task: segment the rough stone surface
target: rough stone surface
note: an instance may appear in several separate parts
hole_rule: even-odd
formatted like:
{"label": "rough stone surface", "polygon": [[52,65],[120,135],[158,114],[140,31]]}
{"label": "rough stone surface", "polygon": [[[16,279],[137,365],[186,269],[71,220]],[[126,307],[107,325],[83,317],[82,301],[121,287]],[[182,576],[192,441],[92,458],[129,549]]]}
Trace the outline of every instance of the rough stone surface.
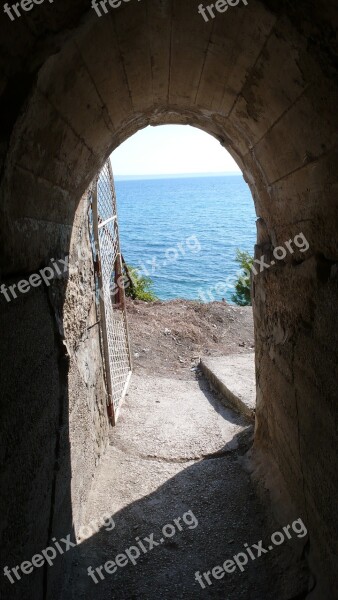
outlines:
{"label": "rough stone surface", "polygon": [[202,370],[214,389],[220,393],[222,398],[234,408],[241,413],[250,418],[254,418],[256,402],[255,363],[255,357],[254,353],[246,353],[242,354],[231,355],[224,357],[202,357],[200,365]]}
{"label": "rough stone surface", "polygon": [[[92,477],[108,443],[108,422],[106,412],[106,398],[97,321],[98,317],[92,292],[94,288],[93,267],[85,257],[91,254],[86,219],[88,206],[84,198],[75,214],[74,227],[70,243],[70,269],[52,281],[49,287],[43,284],[8,302],[1,295],[1,337],[1,412],[2,416],[1,471],[1,502],[2,568],[6,565],[10,568],[29,560],[50,544],[52,536],[58,540],[70,534],[74,541],[83,522],[87,497],[92,483]],[[67,573],[65,566],[56,561],[52,569],[39,568],[13,585],[1,575],[0,589],[5,598],[57,598]],[[31,274],[6,281],[6,285],[16,284]],[[77,255],[80,247],[83,258]],[[63,315],[60,309],[64,301]]]}
{"label": "rough stone surface", "polygon": [[[338,296],[338,248],[337,169],[338,93],[336,32],[338,20],[336,1],[256,0],[228,11],[205,24],[194,0],[130,1],[99,19],[86,0],[44,2],[11,23],[3,12],[0,25],[1,103],[0,173],[1,275],[9,284],[70,252],[75,235],[84,229],[85,216],[76,209],[89,182],[112,150],[143,126],[167,123],[194,124],[216,137],[234,156],[251,188],[260,225],[255,257],[271,258],[273,249],[302,232],[310,243],[308,253],[295,252],[253,279],[257,382],[257,419],[255,445],[275,457],[308,528],[316,565],[328,587],[322,597],[337,597],[334,556],[336,546],[337,512],[333,503],[338,491],[337,470],[332,454],[337,442],[337,330],[334,326]],[[60,473],[62,496],[55,495],[57,531],[78,521],[105,438],[104,394],[100,359],[92,368],[86,365],[89,355],[99,357],[99,334],[79,277],[57,291],[54,300],[27,308],[30,298],[4,307],[6,323],[22,323],[21,329],[6,325],[4,364],[6,418],[1,421],[1,435],[6,445],[6,462],[2,471],[10,505],[1,528],[1,543],[10,538],[16,548],[15,561],[31,556],[53,529],[47,500],[33,537],[25,522],[33,523],[34,506],[42,505],[41,488],[51,498],[53,471]],[[22,406],[49,419],[48,440],[37,416],[23,433]],[[32,335],[31,324],[57,332],[65,321],[62,347],[49,332],[40,339]],[[34,355],[35,377],[28,377],[27,348]],[[58,385],[62,386],[62,407],[72,408],[70,423],[60,406]],[[17,451],[24,443],[26,450],[21,453],[24,477],[18,469]],[[83,281],[88,285],[91,268],[89,261],[83,266]],[[34,600],[41,597],[41,584],[34,589]],[[56,461],[54,450],[61,441],[63,447]],[[13,356],[20,368],[13,373]],[[64,428],[58,424],[62,412]],[[10,593],[20,594],[18,585]],[[7,392],[9,383],[16,392]]]}

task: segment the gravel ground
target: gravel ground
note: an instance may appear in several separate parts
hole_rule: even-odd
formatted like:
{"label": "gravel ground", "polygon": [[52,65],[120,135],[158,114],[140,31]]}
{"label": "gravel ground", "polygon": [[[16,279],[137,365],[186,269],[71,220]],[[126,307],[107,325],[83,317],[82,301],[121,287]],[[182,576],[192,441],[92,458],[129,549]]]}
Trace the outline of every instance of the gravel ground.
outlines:
{"label": "gravel ground", "polygon": [[196,367],[200,356],[219,356],[242,352],[252,352],[254,348],[254,335],[252,307],[238,307],[222,302],[216,302],[205,304],[192,301],[179,300],[149,303],[128,300],[127,308],[134,366],[138,373],[145,375],[155,375],[159,377],[171,377],[181,379],[194,379]]}
{"label": "gravel ground", "polygon": [[[194,600],[210,598],[226,600],[288,600],[305,597],[307,575],[301,556],[305,540],[294,537],[254,561],[249,560],[242,573],[239,569],[218,579],[211,577],[211,585],[206,584],[204,589],[195,579],[195,572],[209,572],[243,550],[245,542],[251,546],[262,540],[268,548],[271,535],[289,523],[276,522],[268,506],[257,491],[246,469],[244,456],[251,445],[253,429],[250,423],[221,404],[212,394],[203,379],[198,380],[145,376],[135,373],[116,428],[112,429],[109,449],[98,469],[90,497],[86,518],[87,524],[106,513],[114,518],[115,528],[109,532],[104,528],[81,543],[73,555],[72,578],[62,596],[63,600]],[[121,555],[118,559],[122,565],[110,574],[101,569],[103,581],[96,572],[96,584],[87,574],[88,567],[97,568]],[[129,561],[125,563],[125,550],[142,542],[146,552],[141,551],[134,565]],[[151,550],[149,540],[153,534],[156,544]],[[179,518],[181,528],[174,522]]]}

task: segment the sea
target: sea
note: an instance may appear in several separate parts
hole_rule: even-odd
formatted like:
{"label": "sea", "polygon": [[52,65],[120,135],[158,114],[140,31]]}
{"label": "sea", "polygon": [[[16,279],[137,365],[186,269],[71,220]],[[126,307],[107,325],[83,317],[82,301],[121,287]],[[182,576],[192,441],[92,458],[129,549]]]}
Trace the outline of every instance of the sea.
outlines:
{"label": "sea", "polygon": [[252,195],[241,174],[224,176],[174,177],[131,179],[115,179],[121,247],[126,263],[139,269],[142,274],[151,278],[155,295],[163,301],[178,298],[196,300],[204,302],[225,300],[232,303],[233,286],[240,268],[236,260],[236,248],[253,253],[256,236],[256,217]]}

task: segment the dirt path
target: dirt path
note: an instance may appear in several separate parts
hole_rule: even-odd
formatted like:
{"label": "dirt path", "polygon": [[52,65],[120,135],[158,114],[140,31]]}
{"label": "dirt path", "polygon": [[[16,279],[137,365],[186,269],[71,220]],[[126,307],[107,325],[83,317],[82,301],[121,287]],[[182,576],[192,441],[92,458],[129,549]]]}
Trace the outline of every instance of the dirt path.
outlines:
{"label": "dirt path", "polygon": [[[276,523],[260,502],[249,476],[243,466],[243,456],[250,445],[253,426],[215,400],[203,380],[146,377],[135,374],[117,426],[112,432],[110,447],[100,466],[92,491],[87,513],[88,523],[106,513],[114,518],[115,527],[109,532],[105,527],[78,546],[74,559],[72,578],[63,595],[63,600],[168,600],[210,598],[229,600],[289,600],[305,587],[301,564],[295,560],[295,551],[300,552],[304,542],[295,537],[253,561],[249,559],[242,573],[239,568],[220,579],[211,577],[211,586],[204,579],[203,588],[195,579],[195,572],[208,572],[243,551],[245,542],[251,546],[263,539],[265,544],[273,532],[287,523]],[[94,578],[88,576],[88,567],[93,567]],[[94,570],[105,564],[110,573],[103,568],[98,572]]]}
{"label": "dirt path", "polygon": [[254,348],[254,335],[252,307],[236,307],[223,302],[217,302],[206,304],[191,301],[177,300],[169,302],[156,302],[149,304],[141,302],[133,302],[129,300],[128,305],[129,326],[131,335],[134,365],[136,372],[145,375],[155,375],[159,377],[167,377],[183,379],[195,379],[195,370],[200,356],[219,356],[242,352],[252,352]]}

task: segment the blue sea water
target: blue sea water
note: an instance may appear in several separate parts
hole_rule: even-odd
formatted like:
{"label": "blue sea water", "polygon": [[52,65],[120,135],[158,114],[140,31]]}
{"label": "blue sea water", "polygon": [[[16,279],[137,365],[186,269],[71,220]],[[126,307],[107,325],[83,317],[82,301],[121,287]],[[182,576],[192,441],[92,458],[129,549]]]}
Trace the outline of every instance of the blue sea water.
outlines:
{"label": "blue sea water", "polygon": [[236,248],[253,253],[256,235],[254,203],[249,189],[241,175],[235,176],[218,176],[131,180],[119,180],[115,182],[117,198],[122,252],[127,263],[137,267],[152,278],[154,291],[161,300],[177,298],[207,300],[231,300],[232,289],[214,288],[218,283],[224,283],[227,277],[237,275],[240,266],[235,262]]}

